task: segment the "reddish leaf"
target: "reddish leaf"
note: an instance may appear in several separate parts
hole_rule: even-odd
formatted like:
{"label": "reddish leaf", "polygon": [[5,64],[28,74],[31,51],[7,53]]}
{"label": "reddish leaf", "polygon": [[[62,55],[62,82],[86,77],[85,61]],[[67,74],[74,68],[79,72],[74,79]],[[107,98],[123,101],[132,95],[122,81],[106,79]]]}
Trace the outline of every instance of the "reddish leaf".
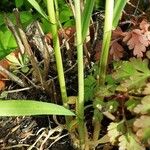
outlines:
{"label": "reddish leaf", "polygon": [[112,38],[112,39],[116,39],[123,38],[121,37],[125,34],[124,33],[121,29],[122,28],[118,27],[114,30],[113,29]]}
{"label": "reddish leaf", "polygon": [[[68,41],[70,45],[71,43],[73,46],[74,40],[75,28],[71,27],[67,28],[61,29],[58,31],[58,33],[60,44],[61,46],[63,43],[64,39]],[[50,33],[48,33],[45,37],[48,43],[51,44],[52,44],[52,34]]]}
{"label": "reddish leaf", "polygon": [[[8,77],[6,74],[0,71],[0,91],[4,90],[5,88],[5,83],[4,79],[7,79]],[[5,67],[3,68],[8,69],[9,68],[9,64],[7,60],[4,59],[0,61],[0,66]]]}
{"label": "reddish leaf", "polygon": [[147,32],[150,25],[150,24],[148,24],[147,20],[143,20],[140,24],[140,28],[141,30],[142,28],[143,32]]}
{"label": "reddish leaf", "polygon": [[123,38],[123,42],[127,42],[132,36],[131,32],[125,32],[125,37]]}
{"label": "reddish leaf", "polygon": [[113,59],[117,61],[121,59],[123,56],[124,49],[123,48],[117,41],[115,41],[111,44],[110,55],[114,56],[113,57]]}
{"label": "reddish leaf", "polygon": [[147,51],[146,50],[146,46],[147,48],[149,44],[149,42],[146,36],[147,35],[142,34],[142,30],[136,29],[133,30],[133,31],[126,33],[126,35],[123,40],[123,41],[127,42],[127,44],[129,48],[129,49],[133,49],[133,52],[134,56],[141,57],[143,57],[143,52]]}
{"label": "reddish leaf", "polygon": [[0,91],[1,91],[5,89],[5,81],[0,80]]}
{"label": "reddish leaf", "polygon": [[100,51],[102,48],[102,41],[98,41],[96,44],[95,48],[95,52],[96,52],[94,56],[94,59],[97,61],[99,61],[101,53],[101,51]]}
{"label": "reddish leaf", "polygon": [[[0,66],[1,66],[6,69],[8,69],[10,64],[9,63],[6,59],[4,59],[0,61]],[[0,79],[3,78],[7,78],[7,75],[4,73],[0,71]]]}

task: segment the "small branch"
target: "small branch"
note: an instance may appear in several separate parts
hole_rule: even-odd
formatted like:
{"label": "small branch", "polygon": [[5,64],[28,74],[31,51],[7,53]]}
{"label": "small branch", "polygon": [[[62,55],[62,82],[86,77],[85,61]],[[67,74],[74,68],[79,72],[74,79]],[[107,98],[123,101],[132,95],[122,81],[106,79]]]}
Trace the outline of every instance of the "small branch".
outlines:
{"label": "small branch", "polygon": [[0,71],[6,74],[7,74],[7,75],[11,80],[15,82],[22,87],[25,87],[25,85],[23,81],[19,78],[4,68],[0,65]]}
{"label": "small branch", "polygon": [[20,37],[25,48],[25,52],[27,53],[29,58],[30,58],[31,63],[34,69],[37,76],[36,76],[38,81],[41,83],[41,84],[43,88],[43,79],[41,73],[37,64],[37,62],[33,53],[27,39],[26,35],[21,26],[19,22],[20,18],[19,20],[20,16],[19,12],[16,8],[14,11],[15,11],[16,18],[18,18],[18,21],[16,22],[18,22],[20,27],[18,27],[18,31],[20,35]]}
{"label": "small branch", "polygon": [[6,91],[3,92],[7,93],[15,93],[24,91],[32,89],[34,87],[26,87],[24,88],[18,89]]}
{"label": "small branch", "polygon": [[5,15],[4,17],[6,25],[7,25],[10,30],[13,34],[16,40],[18,46],[21,54],[24,54],[24,50],[25,52],[24,48],[25,49],[19,36],[16,30],[15,26],[7,16]]}
{"label": "small branch", "polygon": [[35,24],[38,30],[40,35],[39,35],[41,38],[43,45],[43,51],[44,65],[44,72],[43,79],[45,79],[45,81],[48,76],[49,67],[50,61],[50,55],[52,54],[49,54],[49,47],[44,38],[44,34],[42,29],[38,21],[36,21]]}

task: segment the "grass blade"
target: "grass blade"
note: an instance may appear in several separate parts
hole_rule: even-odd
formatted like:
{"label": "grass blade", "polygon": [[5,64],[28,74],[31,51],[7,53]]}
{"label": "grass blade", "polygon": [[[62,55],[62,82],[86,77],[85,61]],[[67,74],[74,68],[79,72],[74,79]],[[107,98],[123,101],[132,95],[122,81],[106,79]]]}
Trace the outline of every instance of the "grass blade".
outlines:
{"label": "grass blade", "polygon": [[35,101],[33,100],[0,100],[0,116],[22,116],[39,115],[70,115],[74,116],[75,114],[69,110],[65,108],[62,106],[51,103]]}
{"label": "grass blade", "polygon": [[115,29],[118,25],[119,20],[122,14],[124,8],[126,4],[129,0],[117,0],[115,4],[114,12],[113,19],[113,29]]}
{"label": "grass blade", "polygon": [[28,0],[28,1],[34,8],[34,9],[38,10],[36,11],[38,12],[47,20],[48,20],[48,16],[46,14],[37,2],[36,0]]}
{"label": "grass blade", "polygon": [[82,40],[84,41],[86,37],[87,32],[89,27],[90,20],[92,15],[93,8],[94,6],[95,0],[87,0],[85,4],[84,9],[82,15]]}

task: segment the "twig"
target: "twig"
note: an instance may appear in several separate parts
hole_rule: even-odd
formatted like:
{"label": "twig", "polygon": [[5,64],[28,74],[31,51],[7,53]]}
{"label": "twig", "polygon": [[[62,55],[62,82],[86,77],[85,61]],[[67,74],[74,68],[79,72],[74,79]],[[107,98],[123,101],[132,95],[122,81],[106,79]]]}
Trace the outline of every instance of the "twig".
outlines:
{"label": "twig", "polygon": [[24,48],[25,49],[19,36],[16,30],[15,26],[11,21],[5,14],[4,17],[6,24],[13,34],[16,40],[18,46],[21,54],[24,54],[24,50],[25,52]]}
{"label": "twig", "polygon": [[29,147],[31,145],[25,144],[18,144],[16,145],[10,146],[2,148],[2,150],[9,149],[18,148]]}
{"label": "twig", "polygon": [[49,67],[50,61],[50,57],[52,54],[51,55],[52,51],[52,47],[51,50],[48,45],[44,39],[44,34],[40,25],[38,21],[36,21],[35,24],[39,32],[43,45],[43,50],[44,64],[44,74],[43,79],[45,79],[45,81],[48,76]]}
{"label": "twig", "polygon": [[25,87],[25,85],[23,81],[19,78],[10,72],[0,65],[0,71],[8,75],[8,76],[11,80],[15,82],[22,87]]}
{"label": "twig", "polygon": [[21,72],[20,73],[21,75],[31,83],[31,85],[37,89],[41,88],[35,84],[33,83],[35,82],[33,82],[25,75]]}
{"label": "twig", "polygon": [[23,88],[14,90],[4,91],[6,93],[13,93],[25,91],[33,88],[34,87],[25,87],[27,88]]}
{"label": "twig", "polygon": [[[37,62],[33,53],[27,39],[26,35],[21,26],[17,28],[19,29],[18,30],[23,44],[25,48],[26,54],[27,52],[29,59],[30,57],[31,63],[35,71],[37,79],[41,84],[44,89],[43,84],[43,79],[41,73],[37,64]],[[18,9],[13,10],[15,11],[16,18],[20,18],[20,15]],[[18,21],[19,23],[19,20]]]}

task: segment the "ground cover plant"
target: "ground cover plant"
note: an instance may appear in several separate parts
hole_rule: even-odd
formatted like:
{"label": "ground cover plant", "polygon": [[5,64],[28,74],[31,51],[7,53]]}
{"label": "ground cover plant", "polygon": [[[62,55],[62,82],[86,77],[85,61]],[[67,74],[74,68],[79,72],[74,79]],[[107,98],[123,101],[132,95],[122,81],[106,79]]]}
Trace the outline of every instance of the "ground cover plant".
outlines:
{"label": "ground cover plant", "polygon": [[[54,149],[51,147],[59,141],[65,141],[70,140],[70,145],[69,149],[89,150],[100,149],[140,150],[148,149],[150,142],[150,89],[149,79],[150,75],[149,63],[150,55],[149,51],[150,43],[149,19],[148,14],[149,8],[145,6],[150,3],[149,1],[131,0],[106,0],[105,2],[97,0],[77,0],[73,1],[55,0],[40,1],[32,0],[24,1],[16,0],[12,3],[9,3],[9,9],[16,7],[11,13],[3,8],[7,5],[3,2],[2,8],[3,12],[0,13],[0,59],[1,57],[0,66],[0,115],[1,129],[7,129],[1,136],[1,149],[11,149],[15,148],[26,149]],[[7,127],[9,123],[13,124],[10,130]],[[15,134],[20,135],[14,141]],[[25,117],[21,116],[33,116],[33,118]],[[40,119],[40,115],[46,115]],[[59,147],[55,146],[59,149],[65,149]],[[12,117],[17,116],[17,119]]]}

